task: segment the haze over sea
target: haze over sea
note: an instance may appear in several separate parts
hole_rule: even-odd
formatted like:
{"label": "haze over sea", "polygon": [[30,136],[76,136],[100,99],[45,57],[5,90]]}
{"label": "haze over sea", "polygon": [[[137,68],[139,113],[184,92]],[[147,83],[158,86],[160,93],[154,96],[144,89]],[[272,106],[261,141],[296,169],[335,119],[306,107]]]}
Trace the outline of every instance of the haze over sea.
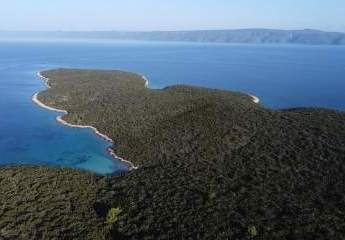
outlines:
{"label": "haze over sea", "polygon": [[30,100],[33,94],[46,88],[35,74],[40,70],[64,67],[72,68],[115,69],[131,71],[145,75],[149,79],[151,88],[160,88],[175,84],[189,84],[207,87],[246,92],[258,96],[264,105],[275,109],[297,107],[324,107],[345,111],[345,47],[319,46],[259,45],[247,45],[182,43],[129,42],[0,42],[0,164],[32,164],[60,166],[85,169],[101,174],[110,174],[125,169],[122,163],[114,161],[106,152],[107,143],[94,135],[90,129],[72,129],[57,123],[55,119],[58,114],[38,107]]}

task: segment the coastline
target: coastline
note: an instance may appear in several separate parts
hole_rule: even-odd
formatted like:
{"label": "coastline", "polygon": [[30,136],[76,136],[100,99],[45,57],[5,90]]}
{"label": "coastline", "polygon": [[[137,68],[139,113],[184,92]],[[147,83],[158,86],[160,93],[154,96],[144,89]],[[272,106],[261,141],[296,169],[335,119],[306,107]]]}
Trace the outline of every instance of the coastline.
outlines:
{"label": "coastline", "polygon": [[147,78],[143,75],[141,75],[142,79],[146,80],[145,81],[145,87],[148,88],[149,82]]}
{"label": "coastline", "polygon": [[260,103],[260,99],[256,96],[252,95],[249,94],[250,97],[252,97],[254,103],[259,104]]}
{"label": "coastline", "polygon": [[[260,102],[260,98],[254,95],[250,94],[248,94],[252,99],[252,100],[255,104],[259,104]],[[147,78],[143,75],[141,75],[142,79],[146,80],[145,81],[145,87],[148,88],[149,82]]]}
{"label": "coastline", "polygon": [[60,112],[58,113],[68,114],[67,111],[54,108],[46,105],[39,101],[37,97],[39,93],[35,93],[32,98],[32,101],[41,107],[51,111]]}
{"label": "coastline", "polygon": [[[39,92],[38,92],[33,95],[32,100],[34,103],[43,108],[52,111],[64,114],[56,117],[56,121],[63,125],[73,128],[78,128],[83,129],[87,128],[92,130],[95,135],[99,137],[113,145],[114,143],[113,139],[112,139],[108,136],[102,133],[96,128],[92,126],[88,125],[78,125],[69,123],[61,118],[69,113],[66,110],[54,108],[47,105],[38,100],[38,96]],[[115,151],[112,148],[112,146],[110,146],[106,149],[108,153],[114,160],[117,160],[126,163],[129,167],[129,171],[138,169],[139,167],[134,165],[133,163],[127,160],[116,155]],[[49,78],[46,77],[41,74],[41,72],[38,72],[37,75],[44,83],[47,88],[52,88],[49,84]],[[252,99],[255,104],[259,104],[260,103],[260,99],[254,95],[248,94]],[[148,88],[149,82],[149,80],[143,75],[141,75],[141,77],[145,82],[145,87]]]}
{"label": "coastline", "polygon": [[[39,92],[38,92],[33,95],[32,100],[34,103],[43,108],[48,110],[53,111],[64,114],[56,117],[57,122],[58,122],[66,126],[73,128],[79,128],[83,129],[87,128],[92,130],[94,134],[106,141],[112,144],[115,142],[112,139],[106,135],[101,133],[98,129],[92,126],[84,125],[77,125],[69,123],[61,118],[69,113],[65,110],[63,110],[51,107],[46,105],[40,101],[38,100],[38,96]],[[114,150],[113,150],[110,145],[107,149],[108,154],[115,160],[117,160],[125,163],[129,165],[129,171],[138,169],[139,167],[134,165],[133,163],[120,157],[116,155]],[[38,72],[37,75],[44,83],[47,88],[51,88],[49,84],[49,79],[45,77],[40,73],[42,72]],[[145,81],[145,87],[149,86],[148,85],[148,80],[143,75],[142,77]]]}

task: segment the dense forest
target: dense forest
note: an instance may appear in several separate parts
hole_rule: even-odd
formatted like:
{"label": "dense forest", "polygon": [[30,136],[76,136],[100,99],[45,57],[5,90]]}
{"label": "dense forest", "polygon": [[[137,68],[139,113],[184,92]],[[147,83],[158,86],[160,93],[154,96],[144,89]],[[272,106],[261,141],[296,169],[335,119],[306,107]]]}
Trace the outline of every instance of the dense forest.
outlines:
{"label": "dense forest", "polygon": [[55,238],[72,239],[311,239],[345,239],[345,113],[326,109],[293,109],[274,111],[254,103],[251,97],[240,93],[180,85],[158,90],[152,90],[145,87],[145,80],[137,74],[118,71],[58,69],[42,72],[49,80],[51,88],[38,94],[39,100],[50,106],[66,110],[70,113],[62,118],[73,124],[92,125],[115,140],[113,150],[120,156],[138,165],[138,169],[113,177],[99,176],[74,170],[33,167],[9,167],[0,169],[0,230],[0,236],[5,239]]}

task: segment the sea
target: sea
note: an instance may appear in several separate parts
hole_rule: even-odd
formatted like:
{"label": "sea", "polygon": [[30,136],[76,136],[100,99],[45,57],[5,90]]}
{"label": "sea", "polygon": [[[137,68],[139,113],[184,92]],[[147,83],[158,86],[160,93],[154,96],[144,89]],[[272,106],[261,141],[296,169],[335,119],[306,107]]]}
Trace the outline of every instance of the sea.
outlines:
{"label": "sea", "polygon": [[102,175],[113,175],[126,170],[127,166],[120,161],[112,159],[106,151],[109,144],[95,135],[90,129],[75,129],[59,124],[56,120],[57,113],[43,109],[34,104],[31,99],[34,94],[45,89],[43,82],[36,75],[38,71],[57,68],[119,69],[134,72],[147,76],[150,88],[161,88],[176,84],[185,84],[243,92],[257,96],[265,107],[275,109],[282,109],[300,107],[316,107],[329,108],[340,111],[345,111],[345,47],[333,46],[269,45],[194,43],[122,41],[117,42],[95,41],[23,41],[0,41],[0,165],[34,165],[72,168],[86,170]]}

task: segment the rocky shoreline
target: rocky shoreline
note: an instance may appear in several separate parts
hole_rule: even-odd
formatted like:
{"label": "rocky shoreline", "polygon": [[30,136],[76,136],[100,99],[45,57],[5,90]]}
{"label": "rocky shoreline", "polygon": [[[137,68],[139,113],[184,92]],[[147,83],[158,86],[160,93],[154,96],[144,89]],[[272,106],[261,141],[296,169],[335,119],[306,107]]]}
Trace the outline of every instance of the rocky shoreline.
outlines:
{"label": "rocky shoreline", "polygon": [[[97,136],[110,143],[113,144],[114,142],[111,138],[106,135],[101,133],[98,129],[92,126],[84,125],[78,125],[69,123],[61,118],[69,113],[65,110],[63,110],[55,108],[48,106],[41,102],[38,98],[39,93],[35,93],[32,98],[32,101],[38,105],[39,106],[48,110],[53,111],[60,113],[61,113],[65,114],[61,116],[57,116],[56,120],[60,123],[66,126],[73,128],[79,128],[83,129],[87,128],[92,130]],[[129,165],[129,170],[133,170],[138,169],[138,166],[136,166],[131,162],[120,157],[116,155],[114,150],[110,147],[109,148],[108,146],[107,151],[109,154],[114,160],[118,160],[125,163]],[[38,72],[37,75],[39,78],[43,80],[47,88],[51,88],[49,84],[49,78],[43,76],[41,72]],[[145,77],[146,82],[145,86],[149,83]]]}

